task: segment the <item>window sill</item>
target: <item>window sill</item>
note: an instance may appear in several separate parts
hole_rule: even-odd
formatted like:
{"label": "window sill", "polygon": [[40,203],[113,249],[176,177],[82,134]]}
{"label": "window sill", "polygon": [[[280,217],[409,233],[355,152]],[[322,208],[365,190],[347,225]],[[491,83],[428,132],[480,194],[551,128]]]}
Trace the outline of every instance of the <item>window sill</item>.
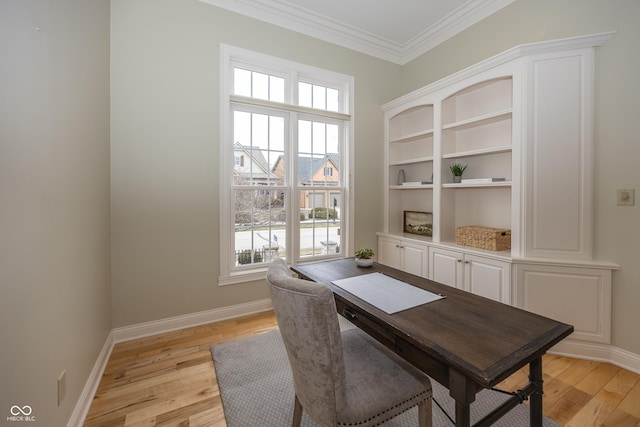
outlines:
{"label": "window sill", "polygon": [[223,286],[244,283],[255,281],[264,280],[266,279],[266,275],[267,267],[262,267],[254,269],[239,271],[232,272],[228,275],[224,276],[219,276],[218,281],[218,286]]}

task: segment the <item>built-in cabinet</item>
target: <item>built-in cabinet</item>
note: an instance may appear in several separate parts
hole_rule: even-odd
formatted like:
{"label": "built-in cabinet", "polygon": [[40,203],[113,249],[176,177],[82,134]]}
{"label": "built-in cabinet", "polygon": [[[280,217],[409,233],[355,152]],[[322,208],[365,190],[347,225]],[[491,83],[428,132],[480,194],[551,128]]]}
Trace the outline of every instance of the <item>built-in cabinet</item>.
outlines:
{"label": "built-in cabinet", "polygon": [[510,295],[510,272],[511,266],[509,262],[454,250],[431,246],[429,250],[429,258],[430,262],[429,279],[471,292],[475,294],[501,302],[511,304]]}
{"label": "built-in cabinet", "polygon": [[[378,261],[424,277],[577,325],[572,339],[601,342],[609,338],[611,274],[618,266],[612,263],[593,260],[593,220],[592,216],[593,170],[593,50],[607,40],[612,34],[594,35],[518,46],[384,105],[385,125],[384,229],[378,233]],[[456,227],[478,225],[511,230],[511,249],[494,252],[455,244]],[[415,235],[405,231],[405,211],[432,213],[431,235]],[[462,182],[454,182],[450,169],[452,163],[467,165]],[[553,300],[558,307],[571,306],[572,310],[550,309],[544,300]],[[582,303],[582,286],[590,297]],[[595,317],[597,325],[585,323]]]}
{"label": "built-in cabinet", "polygon": [[396,237],[387,237],[381,236],[378,240],[378,260],[379,262],[415,275],[428,278],[428,262],[427,258],[428,254],[428,248],[426,244],[414,240]]}
{"label": "built-in cabinet", "polygon": [[514,278],[518,285],[513,296],[515,306],[552,318],[560,319],[574,326],[573,339],[601,343],[610,343],[611,334],[611,266],[597,267],[599,266],[552,265],[520,262],[514,264]]}

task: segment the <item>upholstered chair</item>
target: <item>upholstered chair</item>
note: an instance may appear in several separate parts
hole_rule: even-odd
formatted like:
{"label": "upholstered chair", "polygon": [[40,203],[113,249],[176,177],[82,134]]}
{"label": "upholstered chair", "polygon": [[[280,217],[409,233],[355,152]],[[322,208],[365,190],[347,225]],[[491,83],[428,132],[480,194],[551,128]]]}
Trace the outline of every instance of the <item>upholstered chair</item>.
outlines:
{"label": "upholstered chair", "polygon": [[340,331],[333,293],[327,285],[294,278],[284,260],[276,259],[270,265],[267,274],[277,320],[292,371],[295,391],[295,405],[292,425],[296,427],[300,425],[303,410],[318,424],[324,427],[343,426],[375,426],[383,423],[417,405],[418,409],[419,427],[431,427],[431,384],[428,377],[357,328]]}

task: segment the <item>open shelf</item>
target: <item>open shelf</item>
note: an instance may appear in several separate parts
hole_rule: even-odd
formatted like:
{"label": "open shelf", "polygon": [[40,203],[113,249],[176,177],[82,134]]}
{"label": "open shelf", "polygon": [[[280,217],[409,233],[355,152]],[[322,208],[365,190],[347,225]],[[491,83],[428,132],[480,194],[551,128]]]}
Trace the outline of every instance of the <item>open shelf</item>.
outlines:
{"label": "open shelf", "polygon": [[455,152],[441,155],[443,159],[452,159],[470,157],[480,156],[494,154],[504,153],[513,151],[510,145],[506,146],[492,147],[479,149],[460,152]]}
{"label": "open shelf", "polygon": [[479,116],[444,125],[443,124],[442,130],[463,130],[468,129],[474,127],[481,126],[505,120],[510,119],[512,115],[512,109],[511,108],[501,111],[493,112]]}

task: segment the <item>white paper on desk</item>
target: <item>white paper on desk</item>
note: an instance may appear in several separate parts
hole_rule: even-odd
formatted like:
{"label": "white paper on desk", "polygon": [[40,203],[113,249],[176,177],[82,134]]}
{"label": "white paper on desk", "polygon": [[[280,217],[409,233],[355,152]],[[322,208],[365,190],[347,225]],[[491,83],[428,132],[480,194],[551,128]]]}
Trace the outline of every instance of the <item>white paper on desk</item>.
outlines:
{"label": "white paper on desk", "polygon": [[430,292],[381,273],[371,273],[333,281],[332,283],[359,298],[390,314],[401,311],[444,298],[444,296]]}

